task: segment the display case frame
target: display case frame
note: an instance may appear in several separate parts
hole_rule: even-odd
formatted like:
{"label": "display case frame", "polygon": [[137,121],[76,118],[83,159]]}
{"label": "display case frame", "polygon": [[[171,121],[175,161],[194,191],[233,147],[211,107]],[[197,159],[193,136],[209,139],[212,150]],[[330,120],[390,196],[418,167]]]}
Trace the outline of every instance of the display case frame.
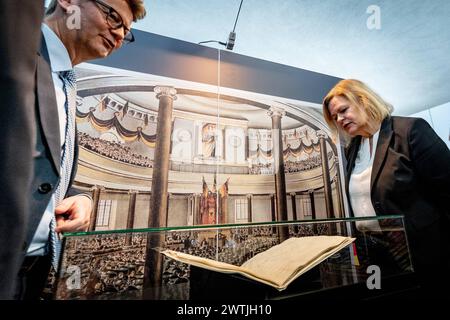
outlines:
{"label": "display case frame", "polygon": [[[234,224],[105,231],[66,234],[63,240],[63,252],[54,292],[54,299],[135,299],[168,300],[278,299],[314,299],[322,296],[329,297],[355,294],[359,298],[388,295],[415,287],[414,275],[402,216],[380,216],[361,218],[349,218],[279,222],[259,222],[243,224]],[[338,235],[355,238],[354,242],[302,275],[282,291],[235,274],[224,274],[190,266],[170,259],[161,254],[162,249],[170,249],[229,263],[239,265],[259,253],[291,237],[303,237],[316,235]]]}

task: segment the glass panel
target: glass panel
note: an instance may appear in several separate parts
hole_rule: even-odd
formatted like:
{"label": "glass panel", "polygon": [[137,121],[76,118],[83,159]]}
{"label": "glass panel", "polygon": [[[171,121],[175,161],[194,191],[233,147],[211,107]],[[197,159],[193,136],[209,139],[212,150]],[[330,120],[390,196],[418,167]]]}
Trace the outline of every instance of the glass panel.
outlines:
{"label": "glass panel", "polygon": [[[282,223],[259,223],[186,228],[163,228],[159,229],[125,230],[117,232],[97,232],[74,234],[65,237],[62,264],[57,283],[56,299],[220,299],[247,298],[251,296],[256,299],[283,299],[327,292],[332,289],[360,286],[368,292],[366,281],[371,274],[369,266],[379,266],[382,285],[400,276],[411,273],[412,269],[403,221],[398,215],[390,217],[339,219]],[[282,242],[285,234],[286,238],[319,235],[341,235],[357,238],[353,243],[333,255],[292,282],[285,291],[279,291],[271,287],[235,274],[224,274],[190,266],[166,257],[159,252],[166,248],[239,266],[256,255]]]}

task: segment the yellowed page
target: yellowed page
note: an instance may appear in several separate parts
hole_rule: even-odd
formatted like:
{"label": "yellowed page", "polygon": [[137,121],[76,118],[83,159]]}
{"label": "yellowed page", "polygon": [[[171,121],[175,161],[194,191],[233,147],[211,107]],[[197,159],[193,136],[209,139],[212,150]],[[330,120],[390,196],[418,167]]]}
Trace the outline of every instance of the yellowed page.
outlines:
{"label": "yellowed page", "polygon": [[225,273],[237,273],[257,281],[273,286],[279,290],[283,290],[294,280],[299,276],[340,250],[355,240],[354,238],[335,236],[311,236],[313,237],[290,238],[282,243],[262,252],[250,259],[241,266],[237,266],[209,259],[170,250],[166,250],[161,253],[178,261],[210,270]]}
{"label": "yellowed page", "polygon": [[354,238],[335,236],[310,236],[312,237],[290,238],[282,243],[267,250],[250,259],[241,266],[260,278],[274,283],[276,288],[285,289],[289,283],[305,272],[315,266],[354,241]]}

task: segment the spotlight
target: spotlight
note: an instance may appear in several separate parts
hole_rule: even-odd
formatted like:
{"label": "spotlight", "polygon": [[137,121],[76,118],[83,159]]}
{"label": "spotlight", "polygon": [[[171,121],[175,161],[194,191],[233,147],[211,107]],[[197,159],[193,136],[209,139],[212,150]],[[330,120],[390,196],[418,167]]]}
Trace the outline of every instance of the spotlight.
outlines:
{"label": "spotlight", "polygon": [[236,37],[236,33],[232,31],[233,32],[230,32],[227,43],[226,44],[226,49],[230,50],[234,50],[233,49],[235,42]]}

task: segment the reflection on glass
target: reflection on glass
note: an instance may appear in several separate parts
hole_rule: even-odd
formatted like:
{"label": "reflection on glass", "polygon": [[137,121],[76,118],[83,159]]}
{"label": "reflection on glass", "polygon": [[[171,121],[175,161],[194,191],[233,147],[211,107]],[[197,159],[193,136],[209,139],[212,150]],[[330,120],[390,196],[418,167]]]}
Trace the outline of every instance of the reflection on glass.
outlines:
{"label": "reflection on glass", "polygon": [[[382,278],[404,274],[412,270],[402,217],[377,218],[381,231],[371,232],[359,232],[354,224],[368,219],[342,219],[298,222],[277,224],[226,225],[217,227],[200,227],[188,229],[172,229],[131,231],[82,233],[69,236],[65,239],[62,267],[56,291],[56,299],[221,299],[226,291],[228,299],[245,298],[242,294],[256,294],[255,298],[273,298],[280,299],[294,295],[300,295],[332,288],[364,283],[368,277],[367,268],[371,265],[378,265],[382,271]],[[354,243],[338,252],[294,281],[286,290],[280,292],[268,286],[234,275],[225,275],[197,268],[166,258],[159,252],[163,249],[169,249],[232,264],[239,266],[252,257],[280,243],[284,231],[291,237],[303,237],[317,235],[336,235],[351,236],[356,238]],[[76,267],[80,272],[79,288],[73,286]],[[247,288],[241,292],[231,284]]]}

